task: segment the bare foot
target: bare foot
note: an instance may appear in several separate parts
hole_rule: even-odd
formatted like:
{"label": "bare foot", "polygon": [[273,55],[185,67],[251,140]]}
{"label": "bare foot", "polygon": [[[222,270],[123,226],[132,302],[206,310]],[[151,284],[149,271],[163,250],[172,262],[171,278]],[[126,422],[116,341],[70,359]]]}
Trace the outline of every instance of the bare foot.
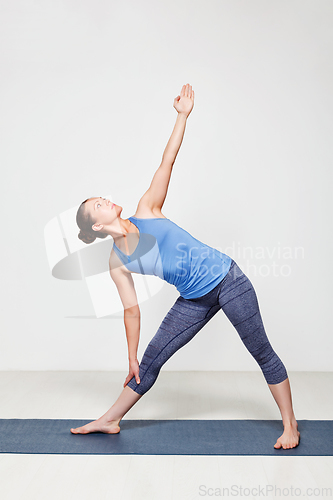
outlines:
{"label": "bare foot", "polygon": [[298,425],[296,419],[292,424],[286,425],[285,425],[283,434],[278,438],[276,443],[274,446],[275,449],[280,449],[281,447],[284,449],[290,449],[295,447],[298,446],[300,439],[300,433],[298,430]]}
{"label": "bare foot", "polygon": [[71,428],[71,432],[74,434],[87,434],[93,432],[101,432],[111,434],[115,434],[120,432],[119,421],[121,420],[115,421],[108,421],[104,418],[106,417],[102,417],[97,420],[91,422],[81,427],[75,428]]}

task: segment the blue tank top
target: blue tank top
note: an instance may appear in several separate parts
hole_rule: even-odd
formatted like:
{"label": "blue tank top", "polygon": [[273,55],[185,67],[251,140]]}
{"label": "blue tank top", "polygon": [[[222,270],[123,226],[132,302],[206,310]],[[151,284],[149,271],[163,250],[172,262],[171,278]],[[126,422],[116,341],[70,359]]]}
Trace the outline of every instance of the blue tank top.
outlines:
{"label": "blue tank top", "polygon": [[175,285],[181,296],[187,299],[198,298],[210,292],[227,274],[231,265],[232,258],[201,242],[169,219],[165,218],[153,218],[143,219],[134,217],[127,218],[139,229],[139,242],[134,252],[129,256],[125,254],[113,243],[113,248],[121,261],[129,271],[141,274],[155,275],[171,284]]}

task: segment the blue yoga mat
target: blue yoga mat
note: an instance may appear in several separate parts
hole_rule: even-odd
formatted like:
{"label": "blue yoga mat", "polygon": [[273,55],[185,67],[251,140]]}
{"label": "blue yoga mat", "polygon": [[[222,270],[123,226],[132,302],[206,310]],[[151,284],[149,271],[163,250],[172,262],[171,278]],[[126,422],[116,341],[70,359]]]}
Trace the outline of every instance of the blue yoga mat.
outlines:
{"label": "blue yoga mat", "polygon": [[0,453],[33,454],[85,454],[94,455],[115,454],[128,455],[251,455],[302,456],[325,456],[333,454],[333,421],[323,420],[298,420],[298,428],[301,434],[300,444],[295,448],[287,450],[274,448],[277,439],[283,432],[282,422],[275,420],[121,420],[121,431],[117,434],[106,434],[98,432],[82,435],[70,433],[70,428],[84,425],[92,420],[40,419],[0,419]]}

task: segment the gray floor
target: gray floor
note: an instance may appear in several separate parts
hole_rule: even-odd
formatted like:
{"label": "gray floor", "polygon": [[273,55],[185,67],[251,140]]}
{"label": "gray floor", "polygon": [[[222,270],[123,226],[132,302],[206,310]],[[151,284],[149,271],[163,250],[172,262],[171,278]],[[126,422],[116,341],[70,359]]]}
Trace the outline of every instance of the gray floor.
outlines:
{"label": "gray floor", "polygon": [[[294,498],[298,496],[326,498],[333,497],[333,457],[209,456],[148,456],[26,455],[0,454],[0,500],[78,499],[147,500],[193,500],[198,498],[245,497]],[[278,408],[260,371],[256,372],[177,372],[161,371],[158,380],[151,390],[125,415],[125,419],[281,419]],[[104,413],[118,397],[127,373],[119,372],[0,372],[0,418],[51,418],[96,419]],[[333,420],[333,372],[289,372],[295,413],[297,419]]]}

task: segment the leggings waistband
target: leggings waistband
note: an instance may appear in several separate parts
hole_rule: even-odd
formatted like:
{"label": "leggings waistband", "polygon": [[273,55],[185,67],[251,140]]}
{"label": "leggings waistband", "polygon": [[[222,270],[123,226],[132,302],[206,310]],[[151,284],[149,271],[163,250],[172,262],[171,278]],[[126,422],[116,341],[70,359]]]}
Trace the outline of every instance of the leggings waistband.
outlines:
{"label": "leggings waistband", "polygon": [[215,296],[220,289],[221,287],[227,279],[231,274],[231,272],[236,264],[236,263],[232,258],[231,260],[231,264],[229,269],[227,273],[221,280],[211,291],[200,297],[195,298],[191,299],[184,299],[193,302],[203,301],[208,300],[213,296]]}

